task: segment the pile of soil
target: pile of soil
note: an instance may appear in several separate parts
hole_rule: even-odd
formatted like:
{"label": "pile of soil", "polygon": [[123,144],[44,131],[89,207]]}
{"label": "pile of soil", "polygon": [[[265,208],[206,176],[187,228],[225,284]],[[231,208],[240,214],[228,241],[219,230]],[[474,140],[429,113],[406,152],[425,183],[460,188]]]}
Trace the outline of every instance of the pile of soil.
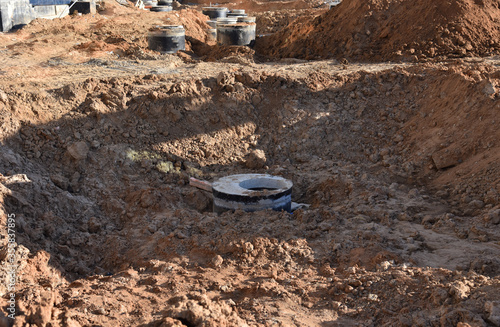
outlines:
{"label": "pile of soil", "polygon": [[[107,2],[106,9],[99,14],[92,16],[67,16],[61,19],[49,20],[40,19],[34,21],[16,33],[20,41],[8,46],[26,55],[32,55],[36,53],[42,53],[51,54],[65,60],[76,61],[81,58],[109,56],[136,59],[154,59],[158,58],[158,53],[148,49],[148,32],[160,25],[180,25],[184,26],[186,37],[186,52],[191,50],[191,40],[202,42],[207,42],[207,30],[209,26],[205,23],[208,18],[197,9],[185,9],[169,12],[161,12],[157,13],[138,9],[133,7],[124,7],[112,2]],[[84,54],[75,56],[75,52]]]}
{"label": "pile of soil", "polygon": [[344,0],[341,4],[312,20],[298,21],[276,34],[261,40],[257,44],[257,52],[268,56],[283,58],[290,57],[307,59],[326,58],[343,58],[362,61],[377,61],[400,60],[405,58],[422,59],[444,56],[448,57],[481,56],[489,55],[498,51],[500,46],[500,6],[497,0],[454,0],[437,2],[432,0],[415,1],[409,0]]}

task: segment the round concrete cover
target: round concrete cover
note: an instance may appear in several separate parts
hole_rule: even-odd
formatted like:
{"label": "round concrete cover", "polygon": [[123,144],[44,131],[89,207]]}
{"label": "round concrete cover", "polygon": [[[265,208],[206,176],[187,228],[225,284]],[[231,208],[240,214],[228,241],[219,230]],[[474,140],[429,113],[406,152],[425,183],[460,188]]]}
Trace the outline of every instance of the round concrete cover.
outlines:
{"label": "round concrete cover", "polygon": [[266,174],[239,174],[224,177],[213,183],[213,188],[215,191],[227,194],[249,197],[256,196],[260,196],[278,194],[291,189],[293,185],[291,181],[278,176],[274,176]]}
{"label": "round concrete cover", "polygon": [[214,199],[214,212],[221,212],[227,210],[232,210],[241,209],[245,211],[254,211],[270,209],[290,211],[291,205],[291,195],[293,183],[289,180],[285,179],[281,177],[264,174],[241,174],[237,175],[233,175],[222,178],[212,184],[213,195]]}

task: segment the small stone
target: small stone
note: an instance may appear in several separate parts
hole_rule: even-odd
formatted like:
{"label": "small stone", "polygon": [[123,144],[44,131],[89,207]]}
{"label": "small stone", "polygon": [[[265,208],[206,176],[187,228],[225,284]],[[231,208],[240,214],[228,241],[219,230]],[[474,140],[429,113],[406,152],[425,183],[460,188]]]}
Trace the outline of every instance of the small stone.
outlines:
{"label": "small stone", "polygon": [[368,296],[367,296],[369,300],[373,301],[377,301],[378,300],[378,296],[375,294],[368,294]]}
{"label": "small stone", "polygon": [[246,253],[251,253],[254,249],[254,248],[253,244],[249,242],[245,242],[243,246],[243,251]]}
{"label": "small stone", "polygon": [[259,95],[253,95],[252,98],[252,103],[254,106],[258,105],[261,101],[261,99]]}
{"label": "small stone", "polygon": [[223,259],[220,255],[216,255],[212,260],[212,262],[213,266],[218,267],[220,267],[222,264],[224,260]]}
{"label": "small stone", "polygon": [[0,101],[1,101],[6,104],[8,104],[8,97],[6,93],[2,90],[0,90]]}
{"label": "small stone", "polygon": [[474,208],[479,209],[483,208],[484,206],[484,202],[479,200],[474,200],[470,202],[469,205]]}
{"label": "small stone", "polygon": [[490,81],[485,81],[484,83],[483,92],[485,95],[490,96],[495,95],[496,93],[496,88],[494,84]]}
{"label": "small stone", "polygon": [[437,169],[443,169],[455,166],[459,164],[460,162],[455,153],[452,152],[447,149],[443,149],[433,154],[432,155],[431,157],[434,164]]}
{"label": "small stone", "polygon": [[250,153],[247,158],[245,164],[247,168],[254,169],[260,169],[264,167],[267,161],[266,156],[263,150],[258,149],[251,152]]}
{"label": "small stone", "polygon": [[101,224],[99,220],[95,217],[91,217],[88,222],[88,231],[91,233],[95,233],[99,232],[101,228]]}
{"label": "small stone", "polygon": [[488,214],[488,217],[491,223],[496,225],[500,224],[500,209],[493,209],[495,210],[491,210]]}
{"label": "small stone", "polygon": [[89,151],[89,149],[86,143],[84,142],[77,142],[70,145],[67,149],[68,153],[75,159],[77,160],[81,160],[86,159]]}
{"label": "small stone", "polygon": [[64,176],[57,174],[53,174],[55,175],[51,175],[50,177],[53,183],[58,187],[64,190],[67,190],[69,185],[69,179],[64,177]]}
{"label": "small stone", "polygon": [[386,270],[390,268],[393,264],[392,263],[388,261],[383,261],[385,262],[380,263],[380,267],[382,270]]}

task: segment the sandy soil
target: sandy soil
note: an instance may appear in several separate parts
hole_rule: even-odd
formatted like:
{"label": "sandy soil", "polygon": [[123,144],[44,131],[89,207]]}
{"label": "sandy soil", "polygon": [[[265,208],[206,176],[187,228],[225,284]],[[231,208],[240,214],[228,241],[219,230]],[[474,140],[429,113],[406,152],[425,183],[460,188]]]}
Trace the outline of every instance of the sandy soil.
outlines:
{"label": "sandy soil", "polygon": [[[462,55],[444,49],[439,59],[416,58],[395,61],[391,51],[377,60],[303,60],[300,55],[276,60],[260,49],[223,47],[207,42],[205,18],[195,6],[168,13],[150,13],[106,1],[106,9],[97,15],[68,17],[51,21],[37,21],[16,32],[0,34],[0,218],[2,226],[0,248],[0,326],[464,326],[500,326],[500,69],[496,50],[481,58],[481,45]],[[293,180],[293,201],[310,205],[292,213],[268,211],[212,213],[212,194],[189,186],[189,176],[211,181],[235,173],[269,173]],[[356,5],[357,0],[346,1],[330,13],[313,2],[274,2],[230,4],[255,10],[262,34],[286,35],[301,21],[335,16],[342,6]],[[186,26],[187,51],[175,55],[161,55],[147,49],[148,29],[169,22]],[[9,319],[11,260],[15,262],[15,320]],[[9,252],[8,223],[15,223],[15,256]],[[471,31],[465,24],[464,35]]]}
{"label": "sandy soil", "polygon": [[330,58],[370,61],[402,60],[419,61],[436,59],[440,61],[450,58],[469,56],[484,56],[498,53],[500,45],[500,8],[497,0],[454,0],[444,1],[422,0],[417,2],[410,0],[348,0],[312,19],[301,19],[288,26],[278,33],[269,36],[258,44],[259,52],[272,57],[293,57],[307,59]]}

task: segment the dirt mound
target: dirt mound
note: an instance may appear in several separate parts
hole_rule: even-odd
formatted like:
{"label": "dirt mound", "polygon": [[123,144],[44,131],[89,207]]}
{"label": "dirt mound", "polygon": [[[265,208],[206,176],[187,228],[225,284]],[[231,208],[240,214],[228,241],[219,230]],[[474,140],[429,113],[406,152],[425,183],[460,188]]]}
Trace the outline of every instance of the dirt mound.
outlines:
{"label": "dirt mound", "polygon": [[308,59],[323,58],[344,58],[363,61],[377,61],[398,60],[411,57],[421,59],[443,56],[453,57],[489,55],[499,50],[500,42],[500,6],[497,0],[459,0],[441,1],[425,0],[421,1],[403,0],[344,0],[341,4],[320,16],[308,21],[297,21],[279,33],[260,40],[257,44],[257,52],[272,57],[292,57]]}
{"label": "dirt mound", "polygon": [[[74,61],[78,58],[99,57],[105,56],[147,59],[154,58],[157,53],[148,49],[147,35],[150,30],[159,25],[184,25],[186,38],[202,42],[207,42],[207,35],[206,30],[210,27],[205,23],[208,18],[196,9],[184,9],[177,11],[156,13],[142,10],[133,7],[113,6],[109,4],[101,14],[92,16],[68,16],[62,19],[50,20],[35,20],[16,34],[22,41],[14,43],[11,47],[30,55],[37,53],[44,53],[56,55],[61,59]],[[188,40],[186,44],[186,50],[191,51],[191,44]]]}

